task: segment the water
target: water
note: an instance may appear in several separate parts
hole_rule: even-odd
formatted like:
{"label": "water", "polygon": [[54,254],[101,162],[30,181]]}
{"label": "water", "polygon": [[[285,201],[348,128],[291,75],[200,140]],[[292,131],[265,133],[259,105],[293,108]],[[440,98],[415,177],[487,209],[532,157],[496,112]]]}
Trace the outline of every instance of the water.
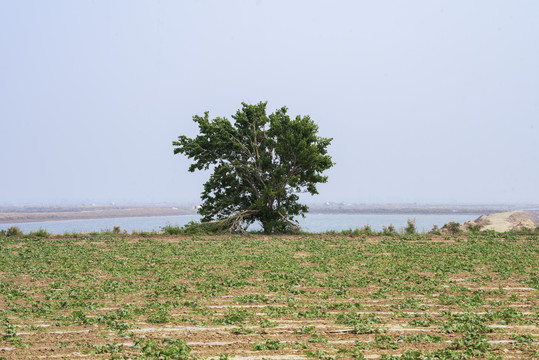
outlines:
{"label": "water", "polygon": [[[360,228],[368,224],[373,230],[381,231],[383,226],[393,225],[398,231],[406,227],[408,219],[415,219],[418,232],[427,232],[435,225],[440,227],[449,222],[456,222],[463,223],[469,220],[476,219],[481,214],[450,214],[444,215],[430,214],[307,214],[305,218],[298,220],[304,231],[318,233],[333,230],[337,231]],[[165,225],[177,225],[182,226],[191,221],[196,221],[201,218],[197,215],[182,215],[180,216],[140,217],[58,221],[9,224],[0,224],[0,230],[4,230],[11,226],[17,226],[25,233],[44,229],[50,233],[65,234],[63,233],[95,232],[110,230],[115,226],[119,226],[121,230],[145,232],[159,231]],[[254,223],[249,230],[257,230],[261,228]]]}
{"label": "water", "polygon": [[391,224],[399,231],[406,228],[408,219],[413,219],[416,223],[416,227],[419,232],[428,232],[436,225],[440,227],[449,222],[457,222],[461,223],[478,218],[481,214],[449,214],[445,215],[435,214],[308,214],[306,218],[300,221],[300,224],[304,230],[312,232],[324,232],[330,230],[334,230],[339,231],[343,230],[360,228],[368,224],[374,231],[381,231],[383,227]]}

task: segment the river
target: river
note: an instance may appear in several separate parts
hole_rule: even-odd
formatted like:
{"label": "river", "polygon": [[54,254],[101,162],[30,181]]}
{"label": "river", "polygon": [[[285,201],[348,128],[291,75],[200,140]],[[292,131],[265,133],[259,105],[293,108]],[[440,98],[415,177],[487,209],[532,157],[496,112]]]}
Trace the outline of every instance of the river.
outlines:
{"label": "river", "polygon": [[[393,225],[398,231],[407,226],[408,219],[415,219],[416,227],[419,232],[428,232],[435,225],[440,227],[449,222],[456,222],[463,223],[469,220],[476,219],[480,214],[385,214],[307,214],[305,218],[300,218],[299,223],[304,231],[319,233],[333,230],[338,231],[350,229],[356,229],[368,225],[374,230],[379,231],[385,226]],[[0,230],[4,230],[11,226],[17,226],[26,233],[43,229],[50,233],[62,234],[67,233],[110,231],[114,226],[119,226],[122,231],[133,232],[131,231],[146,232],[158,231],[165,225],[177,225],[182,226],[191,221],[200,219],[199,215],[182,215],[179,216],[137,217],[57,221],[10,224],[0,224]],[[249,230],[256,230],[261,228],[254,223]]]}

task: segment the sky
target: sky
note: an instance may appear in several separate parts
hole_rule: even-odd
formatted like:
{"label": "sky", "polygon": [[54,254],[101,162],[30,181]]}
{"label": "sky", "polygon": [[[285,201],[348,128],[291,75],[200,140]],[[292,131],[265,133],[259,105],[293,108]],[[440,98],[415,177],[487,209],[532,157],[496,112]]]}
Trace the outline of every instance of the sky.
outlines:
{"label": "sky", "polygon": [[0,205],[16,205],[197,203],[209,173],[188,173],[189,159],[173,153],[172,143],[179,135],[196,136],[197,128],[191,117],[209,111],[211,117],[230,116],[244,103],[268,102],[268,112],[287,105],[290,115],[309,115],[319,126],[319,136],[334,138],[329,150],[336,165],[326,172],[328,183],[318,185],[319,195],[301,197],[306,202],[457,204],[539,204],[539,2],[535,0],[418,1],[275,1],[210,1],[0,0]]}

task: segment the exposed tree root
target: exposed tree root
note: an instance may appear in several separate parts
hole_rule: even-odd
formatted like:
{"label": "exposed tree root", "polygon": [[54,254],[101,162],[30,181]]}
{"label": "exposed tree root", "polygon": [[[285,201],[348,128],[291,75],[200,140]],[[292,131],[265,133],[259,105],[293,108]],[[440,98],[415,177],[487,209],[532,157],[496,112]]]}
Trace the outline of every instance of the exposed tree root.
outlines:
{"label": "exposed tree root", "polygon": [[297,232],[301,230],[301,227],[296,223],[291,221],[282,215],[280,211],[278,211],[279,216],[286,222],[290,225],[291,229],[289,229],[293,232]]}
{"label": "exposed tree root", "polygon": [[258,210],[246,210],[223,219],[208,222],[204,222],[199,225],[201,227],[218,232],[219,231],[235,232],[239,232],[244,233],[246,228],[246,220],[251,217],[261,212]]}
{"label": "exposed tree root", "polygon": [[[191,225],[199,228],[205,232],[237,232],[244,233],[245,230],[252,221],[248,221],[256,215],[260,214],[261,210],[246,210],[230,216],[226,218],[208,222],[204,222],[195,225]],[[297,232],[301,230],[299,224],[291,221],[278,212],[279,216],[288,224],[290,232]]]}

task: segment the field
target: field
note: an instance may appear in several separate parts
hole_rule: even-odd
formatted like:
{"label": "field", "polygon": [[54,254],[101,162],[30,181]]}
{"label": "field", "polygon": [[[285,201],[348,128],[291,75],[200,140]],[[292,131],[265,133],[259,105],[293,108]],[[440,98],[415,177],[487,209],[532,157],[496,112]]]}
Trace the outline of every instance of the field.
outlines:
{"label": "field", "polygon": [[536,235],[486,233],[480,235],[438,236],[432,235],[350,236],[341,234],[282,236],[179,236],[104,234],[48,237],[30,236],[0,237],[0,358],[11,359],[232,359],[364,359],[538,359],[539,315],[539,241]]}

